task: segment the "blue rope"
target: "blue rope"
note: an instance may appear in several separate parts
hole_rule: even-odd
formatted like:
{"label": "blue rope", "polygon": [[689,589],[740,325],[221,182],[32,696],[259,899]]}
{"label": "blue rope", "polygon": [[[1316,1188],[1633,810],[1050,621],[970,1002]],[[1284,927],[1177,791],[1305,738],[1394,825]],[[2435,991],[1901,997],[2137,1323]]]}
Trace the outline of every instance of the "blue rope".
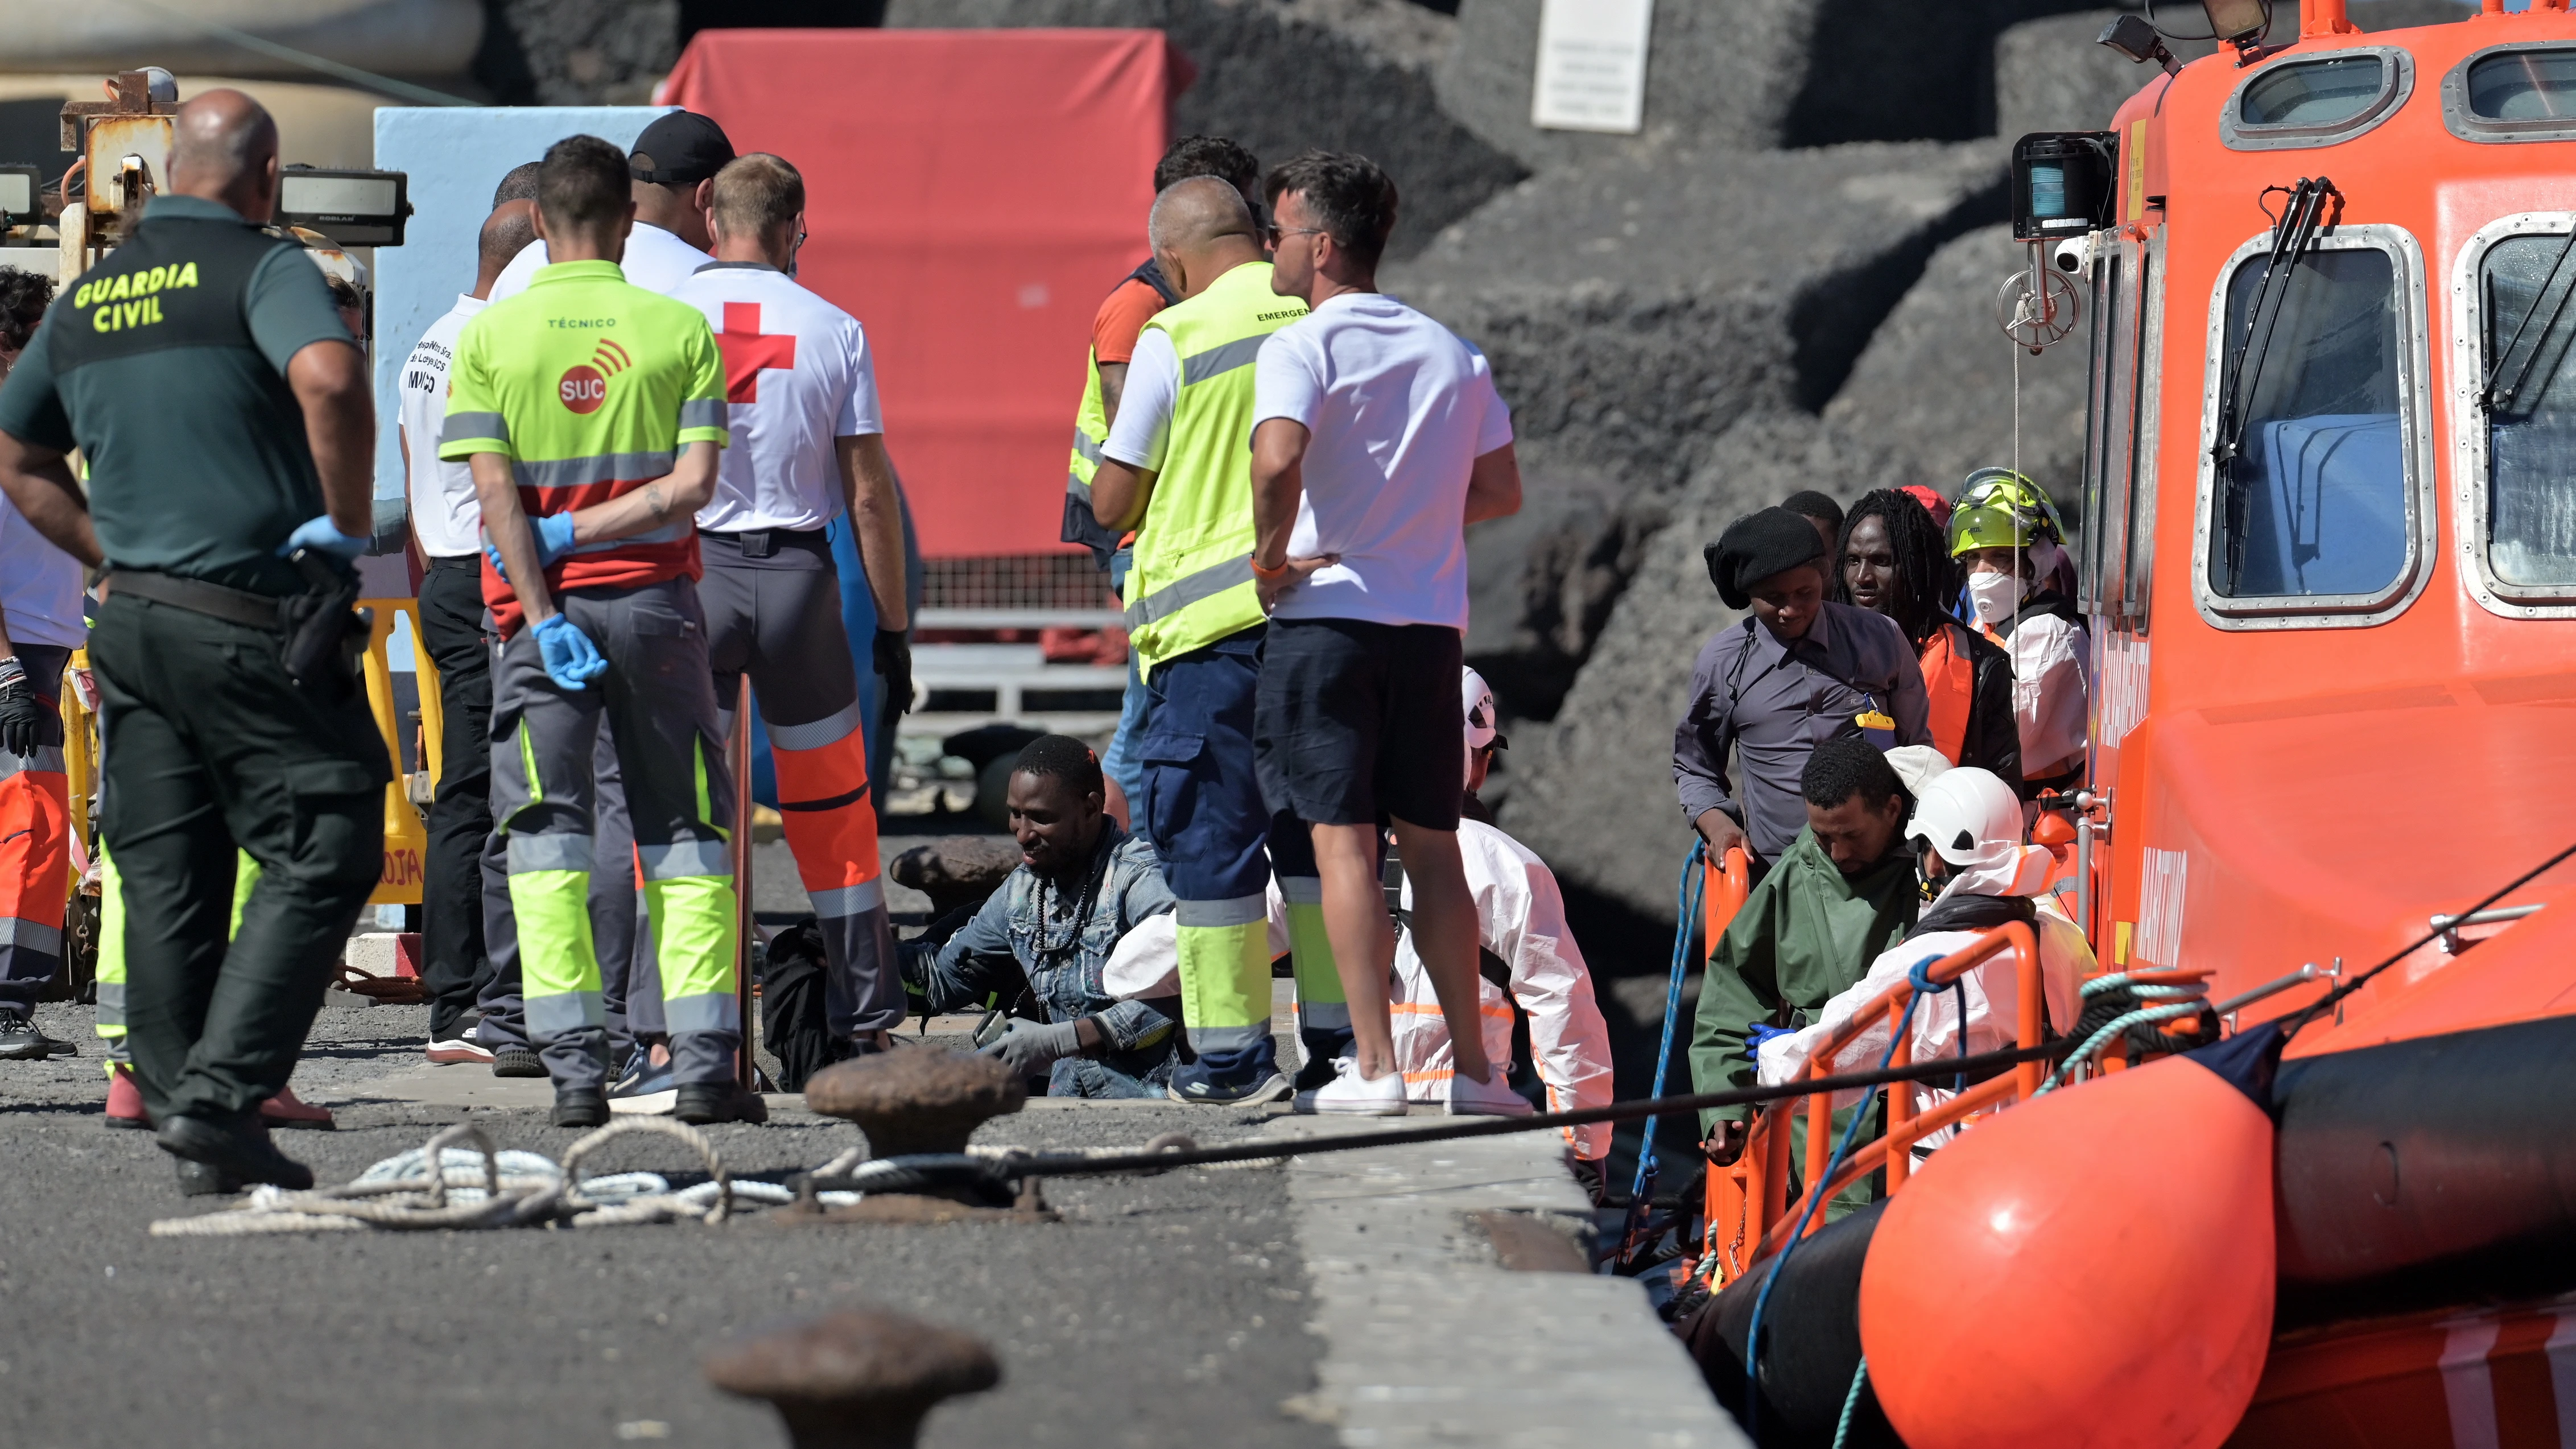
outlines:
{"label": "blue rope", "polygon": [[[1653,1096],[1664,1096],[1686,971],[1692,959],[1692,946],[1701,905],[1706,846],[1704,840],[1695,840],[1684,862],[1677,890],[1677,919],[1659,1051],[1653,1082]],[[1652,1193],[1660,1174],[1660,1163],[1654,1147],[1658,1117],[1644,1118],[1629,1209],[1624,1225],[1619,1260],[1624,1262],[1635,1248],[1635,1238],[1650,1209]]]}
{"label": "blue rope", "polygon": [[[1746,1434],[1759,1443],[1758,1425],[1760,1392],[1758,1374],[1759,1336],[1768,1301],[1792,1252],[1805,1238],[1808,1226],[1823,1203],[1825,1186],[1833,1179],[1848,1156],[1868,1115],[1866,1100],[1852,1108],[1852,1116],[1820,1180],[1804,1184],[1804,1201],[1797,1226],[1774,1259],[1774,1265],[1760,1289],[1748,1328],[1745,1368],[1746,1378]],[[1940,990],[1929,980],[1928,969],[1942,958],[1932,955],[1916,963],[1907,976],[1914,988],[1879,1065],[1880,1071],[1888,1068],[1899,1045],[1907,1040],[1914,1008],[1927,996]],[[1786,1112],[1774,1130],[1786,1130]]]}
{"label": "blue rope", "polygon": [[1847,1441],[1860,1399],[1868,1377],[1868,1365],[1864,1354],[1859,1363],[1842,1409],[1833,1443],[1833,1449],[1844,1449]]}

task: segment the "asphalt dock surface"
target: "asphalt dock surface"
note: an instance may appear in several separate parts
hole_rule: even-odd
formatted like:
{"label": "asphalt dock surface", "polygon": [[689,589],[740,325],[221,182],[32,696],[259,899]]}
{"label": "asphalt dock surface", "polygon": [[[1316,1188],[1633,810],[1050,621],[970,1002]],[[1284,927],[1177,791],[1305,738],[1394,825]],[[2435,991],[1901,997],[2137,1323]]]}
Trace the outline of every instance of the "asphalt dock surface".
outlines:
{"label": "asphalt dock surface", "polygon": [[[209,1211],[231,1199],[181,1199],[170,1160],[145,1133],[103,1129],[104,1080],[88,1007],[43,1006],[37,1016],[48,1034],[81,1042],[82,1057],[0,1063],[0,1440],[20,1449],[84,1446],[605,1446],[635,1442],[762,1447],[786,1442],[770,1410],[707,1387],[698,1361],[732,1333],[868,1303],[981,1336],[1005,1365],[1002,1386],[934,1413],[925,1445],[1321,1447],[1336,1431],[1280,1407],[1315,1389],[1319,1355],[1282,1167],[1048,1181],[1059,1224],[777,1226],[754,1215],[723,1227],[682,1224],[597,1230],[299,1234],[217,1239],[149,1237],[152,1220]],[[483,1066],[419,1067],[425,1006],[323,1011],[293,1085],[336,1112],[338,1131],[279,1133],[282,1147],[336,1183],[470,1115],[497,1144],[558,1158],[579,1133],[546,1126],[541,1082],[494,1083]],[[1212,1141],[1251,1135],[1260,1114],[1142,1104],[1037,1108],[987,1124],[977,1140],[1047,1147],[1134,1144],[1175,1129]],[[771,1124],[710,1130],[730,1172],[773,1179],[822,1162],[858,1140],[855,1129],[776,1098]],[[681,1144],[645,1139],[606,1148],[599,1170],[643,1168],[697,1180]],[[511,1088],[532,1105],[467,1107],[417,1100],[420,1081]]]}

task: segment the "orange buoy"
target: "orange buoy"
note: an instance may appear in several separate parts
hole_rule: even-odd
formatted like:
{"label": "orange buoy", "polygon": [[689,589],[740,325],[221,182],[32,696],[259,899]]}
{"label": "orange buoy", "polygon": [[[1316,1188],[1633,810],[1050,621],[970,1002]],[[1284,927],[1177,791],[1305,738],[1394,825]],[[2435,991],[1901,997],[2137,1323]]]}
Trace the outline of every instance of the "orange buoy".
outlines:
{"label": "orange buoy", "polygon": [[2007,1111],[1935,1154],[1885,1209],[1860,1276],[1859,1323],[1870,1381],[1888,1418],[1911,1449],[1977,1449],[2033,1443],[2084,1449],[2209,1449],[2227,1438],[2250,1402],[2265,1361],[2276,1295],[2272,1120],[2240,1091],[2196,1061],[2176,1057],[2047,1095]]}

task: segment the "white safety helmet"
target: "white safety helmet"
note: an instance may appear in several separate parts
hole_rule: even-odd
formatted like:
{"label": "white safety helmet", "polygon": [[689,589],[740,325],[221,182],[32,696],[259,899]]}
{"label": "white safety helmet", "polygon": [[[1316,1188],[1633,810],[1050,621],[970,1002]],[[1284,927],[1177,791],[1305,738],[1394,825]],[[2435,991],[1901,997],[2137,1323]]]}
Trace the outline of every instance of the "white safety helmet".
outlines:
{"label": "white safety helmet", "polygon": [[1499,711],[1493,692],[1477,670],[1469,666],[1461,671],[1461,696],[1465,748],[1470,767],[1476,752],[1489,746],[1496,749],[1508,749],[1508,741],[1499,730]]}
{"label": "white safety helmet", "polygon": [[1953,867],[1962,869],[2001,868],[2019,858],[2024,813],[2015,792],[1992,772],[1972,766],[1945,770],[1922,787],[1914,814],[1904,830],[1908,842],[1923,842]]}

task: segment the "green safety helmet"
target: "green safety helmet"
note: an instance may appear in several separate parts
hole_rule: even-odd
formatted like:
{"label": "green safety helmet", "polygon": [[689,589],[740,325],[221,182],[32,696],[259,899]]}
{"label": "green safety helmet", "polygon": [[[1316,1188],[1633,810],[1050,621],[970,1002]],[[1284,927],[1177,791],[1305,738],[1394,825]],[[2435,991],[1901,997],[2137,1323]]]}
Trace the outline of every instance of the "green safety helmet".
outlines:
{"label": "green safety helmet", "polygon": [[2027,547],[2041,539],[2062,546],[2065,540],[2063,524],[2046,491],[2025,475],[2003,468],[1987,467],[1970,474],[1957,497],[1950,525],[1950,551],[1954,558],[1974,549],[1992,547]]}

